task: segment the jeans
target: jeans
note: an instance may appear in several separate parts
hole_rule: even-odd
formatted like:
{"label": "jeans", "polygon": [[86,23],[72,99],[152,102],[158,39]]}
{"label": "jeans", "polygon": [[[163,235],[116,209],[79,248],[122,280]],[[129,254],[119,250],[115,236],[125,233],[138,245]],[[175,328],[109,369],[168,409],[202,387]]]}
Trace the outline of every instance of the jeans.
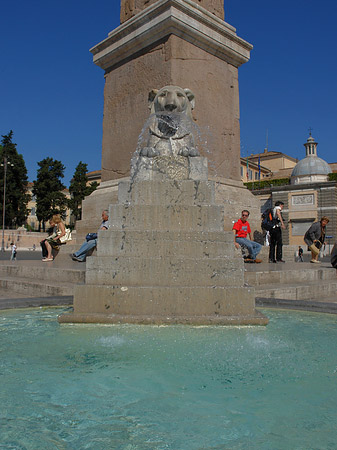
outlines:
{"label": "jeans", "polygon": [[236,241],[239,245],[247,248],[251,259],[255,260],[262,247],[261,244],[258,243],[254,241],[252,241],[246,238],[236,237]]}
{"label": "jeans", "polygon": [[83,261],[85,261],[87,253],[92,249],[96,247],[97,245],[97,239],[92,239],[94,240],[86,241],[83,243],[78,251],[73,254],[78,258]]}

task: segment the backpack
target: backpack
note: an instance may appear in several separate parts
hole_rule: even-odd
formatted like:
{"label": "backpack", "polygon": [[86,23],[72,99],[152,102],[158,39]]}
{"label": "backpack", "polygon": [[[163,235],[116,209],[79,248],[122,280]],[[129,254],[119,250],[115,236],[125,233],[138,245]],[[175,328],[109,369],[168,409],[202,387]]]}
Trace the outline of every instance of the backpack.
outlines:
{"label": "backpack", "polygon": [[262,221],[261,226],[262,230],[271,231],[274,227],[277,222],[277,219],[274,219],[273,216],[273,208],[268,208],[262,215]]}

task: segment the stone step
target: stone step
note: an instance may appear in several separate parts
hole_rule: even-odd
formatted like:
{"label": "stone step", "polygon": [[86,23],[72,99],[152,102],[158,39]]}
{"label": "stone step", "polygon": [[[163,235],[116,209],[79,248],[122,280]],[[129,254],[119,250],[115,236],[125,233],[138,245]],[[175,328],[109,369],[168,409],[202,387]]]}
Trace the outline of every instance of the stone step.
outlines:
{"label": "stone step", "polygon": [[48,280],[40,279],[31,279],[23,278],[15,276],[16,277],[7,277],[1,276],[0,281],[0,288],[4,289],[9,291],[18,293],[18,298],[21,294],[24,296],[38,297],[45,296],[49,297],[50,296],[56,297],[61,296],[70,296],[74,294],[74,290],[75,284],[71,282],[57,281]]}
{"label": "stone step", "polygon": [[255,293],[256,297],[263,298],[288,299],[289,300],[315,300],[319,299],[322,301],[333,301],[333,297],[337,303],[337,281],[328,280],[320,283],[315,281],[311,281],[304,283],[290,283],[282,285],[272,284],[270,285],[266,284],[255,287]]}
{"label": "stone step", "polygon": [[316,268],[316,267],[304,268],[292,268],[288,270],[286,269],[286,265],[282,265],[282,270],[275,264],[268,264],[268,270],[261,268],[261,270],[256,270],[252,271],[248,270],[245,271],[245,283],[251,286],[259,287],[265,285],[281,286],[293,283],[299,283],[305,286],[308,283],[314,281],[318,285],[323,285],[327,281],[336,281],[336,271],[331,267],[322,267]]}
{"label": "stone step", "polygon": [[109,257],[93,256],[87,260],[86,267],[86,283],[98,285],[141,286],[230,286],[243,286],[243,262],[241,257],[225,257],[212,259],[208,258],[201,259],[172,257],[168,258],[151,258],[119,257]]}
{"label": "stone step", "polygon": [[[74,304],[74,310],[76,314],[86,314],[121,315],[125,316],[132,315],[153,317],[200,316],[220,316],[255,315],[255,300],[254,289],[239,287],[214,287],[186,287],[182,286],[176,287],[172,286],[152,287],[125,287],[94,285],[87,284],[75,287]],[[137,312],[132,308],[137,304]],[[167,299],[174,299],[174,301],[167,301]]]}
{"label": "stone step", "polygon": [[126,256],[145,257],[167,257],[174,256],[196,258],[200,259],[207,257],[215,258],[227,256],[235,256],[237,252],[233,244],[233,234],[230,232],[198,233],[170,232],[152,232],[129,230],[110,230],[100,234],[98,242],[98,250],[97,254],[100,256],[107,256],[112,254],[117,257],[122,255]]}
{"label": "stone step", "polygon": [[78,269],[68,268],[60,266],[55,266],[55,262],[49,263],[45,263],[38,261],[30,261],[25,264],[16,264],[20,261],[14,264],[10,263],[6,263],[0,264],[0,278],[5,279],[9,277],[31,280],[40,280],[45,282],[54,281],[61,283],[69,283],[71,284],[84,283],[85,279],[85,268],[83,267]]}
{"label": "stone step", "polygon": [[135,230],[182,231],[223,231],[223,207],[218,205],[200,205],[196,206],[184,205],[150,205],[110,205],[109,222],[112,229]]}
{"label": "stone step", "polygon": [[123,182],[119,182],[118,199],[119,204],[129,203],[141,205],[163,205],[163,202],[168,205],[196,205],[205,204],[209,205],[215,203],[215,183],[206,181],[178,180],[171,180],[164,183],[161,181],[137,181],[137,183]]}

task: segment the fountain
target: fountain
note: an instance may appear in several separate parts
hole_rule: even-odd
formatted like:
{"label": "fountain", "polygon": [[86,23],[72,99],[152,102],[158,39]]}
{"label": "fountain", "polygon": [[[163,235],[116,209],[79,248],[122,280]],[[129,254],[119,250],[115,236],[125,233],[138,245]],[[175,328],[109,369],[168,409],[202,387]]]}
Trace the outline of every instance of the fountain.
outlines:
{"label": "fountain", "polygon": [[74,297],[74,313],[60,316],[60,322],[134,323],[171,324],[266,324],[269,320],[255,309],[254,288],[244,287],[244,270],[241,252],[234,248],[232,231],[224,232],[224,207],[215,203],[215,182],[208,180],[207,157],[200,157],[196,143],[195,128],[190,120],[191,110],[194,106],[194,93],[176,86],[165,86],[150,97],[151,115],[139,140],[139,145],[131,161],[131,178],[127,181],[120,181],[118,188],[118,203],[109,205],[110,229],[99,233],[97,255],[88,258],[86,269],[86,284],[76,286]]}
{"label": "fountain", "polygon": [[59,309],[2,310],[0,320],[0,352],[3,356],[1,364],[1,419],[0,448],[45,450],[68,449],[104,450],[111,449],[140,450],[289,449],[335,449],[336,433],[337,395],[336,384],[337,358],[334,343],[337,338],[336,316],[331,314],[315,314],[304,312],[265,310],[270,320],[268,327],[174,326],[73,324],[59,326],[56,320]]}

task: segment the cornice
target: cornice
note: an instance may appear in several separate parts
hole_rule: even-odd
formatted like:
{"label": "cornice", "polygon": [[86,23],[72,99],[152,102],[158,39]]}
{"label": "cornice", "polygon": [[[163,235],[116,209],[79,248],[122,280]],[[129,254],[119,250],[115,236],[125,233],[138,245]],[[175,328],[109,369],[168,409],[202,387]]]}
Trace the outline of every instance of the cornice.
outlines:
{"label": "cornice", "polygon": [[249,60],[252,45],[237,36],[235,28],[218,18],[202,7],[190,0],[162,0],[145,9],[109,33],[108,37],[90,50],[93,55],[94,63],[106,70],[139,52],[158,41],[173,34],[232,64],[237,67]]}

